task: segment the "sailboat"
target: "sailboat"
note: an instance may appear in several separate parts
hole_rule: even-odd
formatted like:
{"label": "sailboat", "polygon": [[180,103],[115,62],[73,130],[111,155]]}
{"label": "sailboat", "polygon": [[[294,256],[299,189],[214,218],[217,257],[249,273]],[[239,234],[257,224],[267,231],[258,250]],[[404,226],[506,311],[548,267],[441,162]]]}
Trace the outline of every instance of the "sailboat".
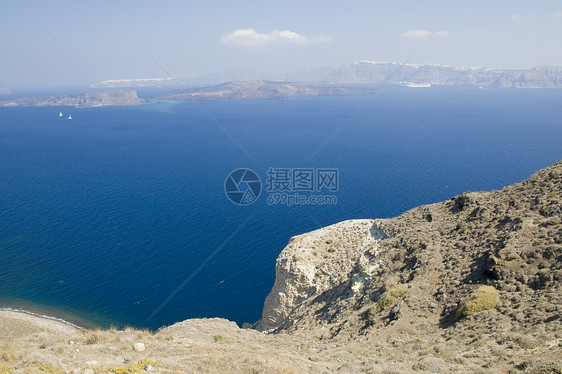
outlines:
{"label": "sailboat", "polygon": [[59,112],[59,117],[62,117],[63,116],[62,112]]}
{"label": "sailboat", "polygon": [[72,119],[71,115],[69,115],[67,119],[70,120]]}

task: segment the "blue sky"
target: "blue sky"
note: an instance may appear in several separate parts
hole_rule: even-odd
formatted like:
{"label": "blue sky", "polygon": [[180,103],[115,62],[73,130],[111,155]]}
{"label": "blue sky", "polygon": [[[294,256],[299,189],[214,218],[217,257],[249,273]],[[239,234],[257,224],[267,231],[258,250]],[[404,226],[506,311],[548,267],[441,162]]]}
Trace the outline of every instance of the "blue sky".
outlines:
{"label": "blue sky", "polygon": [[151,54],[175,76],[197,75],[235,69],[288,72],[308,69],[318,66],[337,66],[361,60],[402,61],[414,52],[412,63],[432,63],[462,66],[480,66],[514,68],[541,65],[562,65],[562,1],[337,1],[328,0],[274,1],[118,1],[0,1],[0,84],[13,89],[83,86],[109,79],[166,77],[146,53]]}

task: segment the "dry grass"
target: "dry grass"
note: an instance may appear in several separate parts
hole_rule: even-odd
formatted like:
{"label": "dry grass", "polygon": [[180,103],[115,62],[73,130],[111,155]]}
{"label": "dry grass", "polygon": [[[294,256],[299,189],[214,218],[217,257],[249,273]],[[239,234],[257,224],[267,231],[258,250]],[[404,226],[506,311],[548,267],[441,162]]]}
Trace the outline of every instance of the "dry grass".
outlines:
{"label": "dry grass", "polygon": [[391,307],[396,303],[399,297],[403,296],[406,292],[406,286],[402,284],[399,284],[395,286],[384,292],[374,306],[369,309],[369,316],[373,317],[382,311]]}
{"label": "dry grass", "polygon": [[481,286],[466,300],[462,302],[457,312],[457,319],[466,318],[483,311],[491,309],[496,307],[499,301],[499,294],[497,290],[492,286]]}

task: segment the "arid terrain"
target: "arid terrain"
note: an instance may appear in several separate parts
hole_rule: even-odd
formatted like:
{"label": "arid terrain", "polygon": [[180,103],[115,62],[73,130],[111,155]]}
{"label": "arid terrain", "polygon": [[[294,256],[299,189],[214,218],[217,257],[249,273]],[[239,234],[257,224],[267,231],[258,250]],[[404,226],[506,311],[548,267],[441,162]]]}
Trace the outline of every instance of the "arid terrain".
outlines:
{"label": "arid terrain", "polygon": [[418,207],[392,219],[367,219],[346,221],[292,238],[277,260],[275,283],[265,302],[262,319],[253,326],[244,328],[224,319],[196,319],[183,321],[155,332],[134,330],[83,330],[23,313],[0,311],[0,373],[132,373],[136,372],[189,373],[531,373],[562,374],[562,161],[523,181],[494,192],[468,192],[444,202]]}

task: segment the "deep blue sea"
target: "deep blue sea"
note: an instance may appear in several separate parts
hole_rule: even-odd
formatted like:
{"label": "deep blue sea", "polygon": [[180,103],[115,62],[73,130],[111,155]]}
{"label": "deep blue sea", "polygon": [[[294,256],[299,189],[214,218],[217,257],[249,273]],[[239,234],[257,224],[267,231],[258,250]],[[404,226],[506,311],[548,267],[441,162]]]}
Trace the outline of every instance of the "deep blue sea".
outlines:
{"label": "deep blue sea", "polygon": [[[195,104],[158,101],[135,107],[69,108],[0,108],[0,306],[17,307],[53,314],[85,324],[156,328],[192,317],[224,317],[240,323],[256,321],[275,278],[275,259],[292,236],[347,219],[392,217],[419,205],[441,201],[468,190],[493,190],[517,182],[562,158],[562,92],[551,90],[496,90],[464,88],[416,88],[386,87],[352,118],[348,118],[368,96],[312,97],[281,100],[217,101],[201,102],[216,121]],[[249,168],[257,172],[265,186],[268,168],[338,168],[339,186],[336,205],[268,205],[266,191],[250,206],[236,206],[226,196],[223,183],[232,169]],[[338,131],[313,158],[312,153],[340,127]],[[243,152],[232,137],[248,152]]]}

